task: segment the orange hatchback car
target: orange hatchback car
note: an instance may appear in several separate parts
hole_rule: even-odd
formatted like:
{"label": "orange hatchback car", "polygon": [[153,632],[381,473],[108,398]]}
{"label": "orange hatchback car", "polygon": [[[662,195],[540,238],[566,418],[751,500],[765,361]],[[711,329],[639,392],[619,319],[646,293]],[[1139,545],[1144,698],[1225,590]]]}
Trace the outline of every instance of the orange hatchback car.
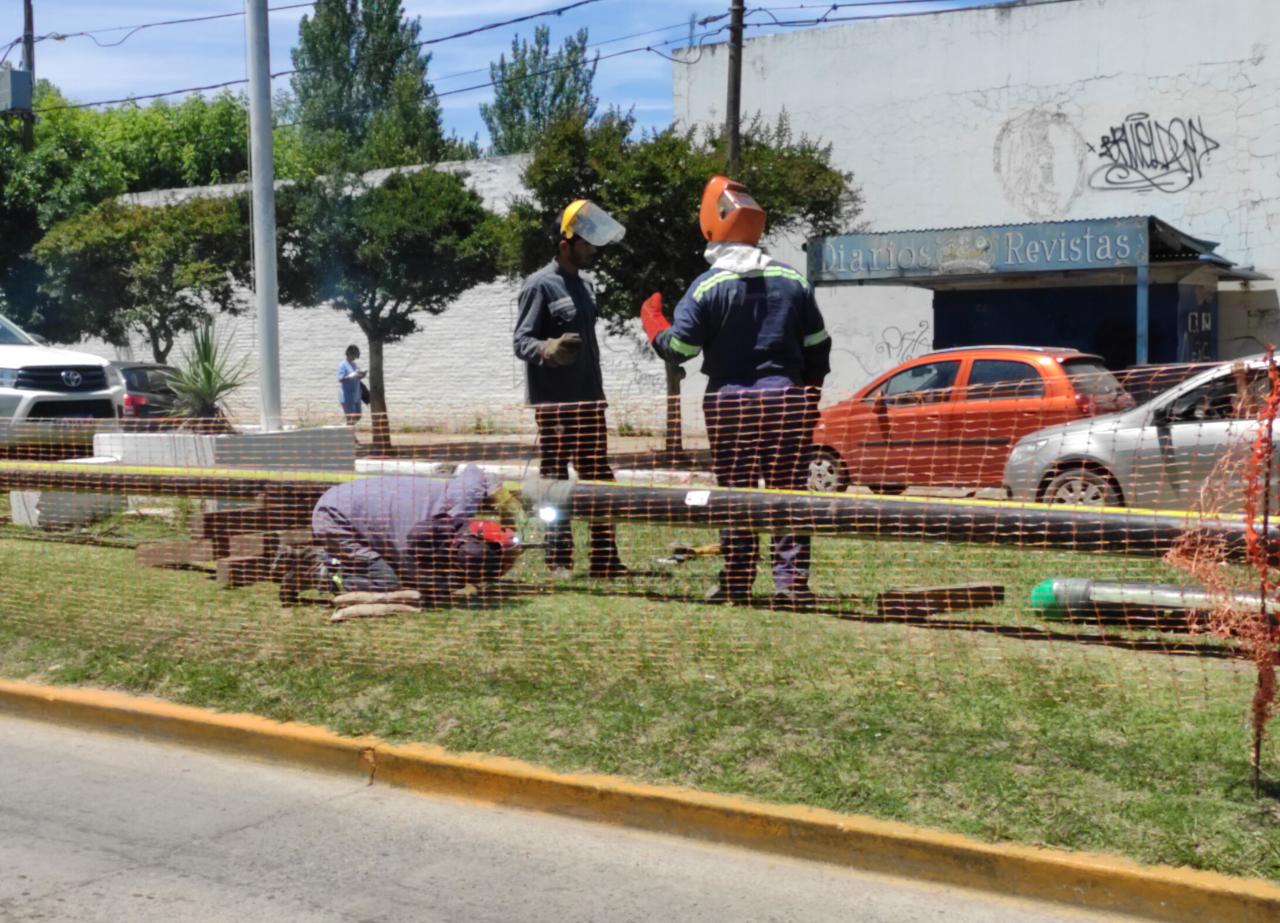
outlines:
{"label": "orange hatchback car", "polygon": [[816,454],[810,469],[809,487],[814,490],[839,491],[851,484],[866,485],[878,493],[899,494],[909,486],[1000,487],[1008,454],[1016,440],[1040,428],[1081,418],[1131,408],[1135,403],[1099,357],[1069,349],[1007,346],[975,346],[938,351],[912,359],[885,373],[850,398],[822,410],[815,431]]}

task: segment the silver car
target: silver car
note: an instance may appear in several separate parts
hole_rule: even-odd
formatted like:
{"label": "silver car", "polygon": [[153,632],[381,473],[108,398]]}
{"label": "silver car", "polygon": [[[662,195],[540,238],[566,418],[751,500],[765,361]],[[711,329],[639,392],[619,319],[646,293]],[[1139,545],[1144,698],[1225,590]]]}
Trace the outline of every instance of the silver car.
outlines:
{"label": "silver car", "polygon": [[1258,427],[1258,412],[1270,391],[1268,371],[1263,357],[1253,357],[1213,366],[1133,409],[1103,416],[1091,417],[1033,432],[1015,443],[1005,466],[1004,483],[1012,499],[1056,503],[1191,508],[1217,512],[1243,508],[1248,462]]}
{"label": "silver car", "polygon": [[0,315],[0,446],[90,441],[95,431],[116,429],[124,392],[124,383],[120,373],[104,359],[94,355],[51,347],[40,342]]}

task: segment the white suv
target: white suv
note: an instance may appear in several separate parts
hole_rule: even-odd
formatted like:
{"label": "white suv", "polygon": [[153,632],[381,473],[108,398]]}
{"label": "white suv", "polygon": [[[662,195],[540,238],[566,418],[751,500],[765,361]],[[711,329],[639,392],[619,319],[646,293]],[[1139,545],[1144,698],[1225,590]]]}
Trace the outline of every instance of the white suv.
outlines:
{"label": "white suv", "polygon": [[115,428],[123,401],[124,385],[121,375],[107,360],[89,354],[54,348],[41,344],[4,318],[0,316],[0,444],[87,439],[95,430]]}

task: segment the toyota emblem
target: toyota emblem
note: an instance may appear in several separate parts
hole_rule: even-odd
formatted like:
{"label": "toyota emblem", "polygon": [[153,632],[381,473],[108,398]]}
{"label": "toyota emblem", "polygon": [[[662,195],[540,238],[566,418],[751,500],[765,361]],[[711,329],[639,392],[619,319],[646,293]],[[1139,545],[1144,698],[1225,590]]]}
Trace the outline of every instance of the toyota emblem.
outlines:
{"label": "toyota emblem", "polygon": [[73,369],[68,369],[61,372],[61,380],[68,388],[77,388],[83,383],[83,377],[81,373]]}

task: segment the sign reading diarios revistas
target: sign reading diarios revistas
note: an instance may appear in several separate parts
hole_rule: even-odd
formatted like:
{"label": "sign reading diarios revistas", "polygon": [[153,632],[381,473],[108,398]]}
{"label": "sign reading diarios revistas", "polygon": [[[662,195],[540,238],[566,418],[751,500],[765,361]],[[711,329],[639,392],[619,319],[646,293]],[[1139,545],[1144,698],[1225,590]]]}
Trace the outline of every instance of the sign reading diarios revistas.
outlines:
{"label": "sign reading diarios revistas", "polygon": [[950,275],[963,276],[1009,273],[1133,267],[1148,263],[1148,218],[1132,218],[881,233],[860,233],[813,239],[808,242],[808,278],[815,283],[852,282],[875,280],[903,280]]}

